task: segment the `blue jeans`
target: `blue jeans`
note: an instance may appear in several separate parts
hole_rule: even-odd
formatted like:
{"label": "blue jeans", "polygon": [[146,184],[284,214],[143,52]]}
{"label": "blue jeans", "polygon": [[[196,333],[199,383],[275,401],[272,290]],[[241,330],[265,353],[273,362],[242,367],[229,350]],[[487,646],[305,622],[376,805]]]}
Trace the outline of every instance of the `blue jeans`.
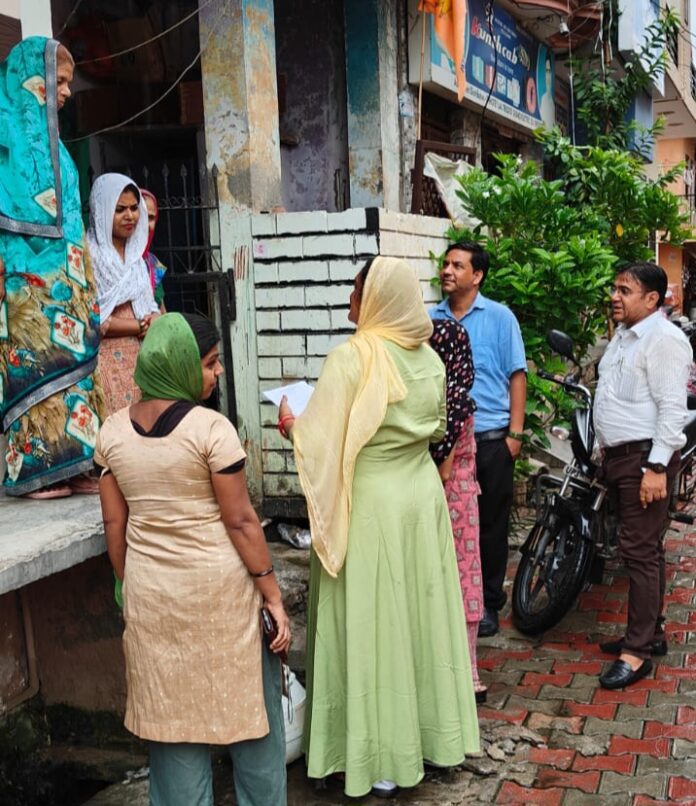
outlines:
{"label": "blue jeans", "polygon": [[[236,742],[227,747],[233,763],[233,773],[237,806],[284,806],[287,802],[285,757],[285,734],[281,695],[281,673],[279,660],[263,645],[263,681],[265,702],[270,731],[264,738]],[[212,770],[209,745],[203,744],[150,742],[150,806],[213,806]]]}

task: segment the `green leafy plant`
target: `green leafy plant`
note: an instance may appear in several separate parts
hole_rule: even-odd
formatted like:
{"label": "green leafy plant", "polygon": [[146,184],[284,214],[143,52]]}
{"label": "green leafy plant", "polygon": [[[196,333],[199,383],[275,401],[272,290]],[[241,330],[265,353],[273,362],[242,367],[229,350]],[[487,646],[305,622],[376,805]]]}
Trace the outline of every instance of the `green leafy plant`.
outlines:
{"label": "green leafy plant", "polygon": [[[489,175],[477,168],[460,178],[459,198],[468,215],[482,223],[472,229],[450,229],[450,241],[480,241],[491,255],[491,266],[483,293],[511,308],[519,321],[527,355],[534,367],[563,372],[563,362],[551,354],[545,339],[549,328],[563,329],[574,341],[577,355],[582,358],[606,329],[608,290],[616,268],[630,261],[653,259],[654,251],[649,241],[658,231],[663,240],[678,245],[690,234],[678,198],[667,189],[682,167],[678,166],[654,180],[645,176],[642,156],[665,125],[661,120],[647,128],[626,117],[632,101],[664,68],[666,39],[677,31],[679,21],[671,11],[649,27],[643,47],[625,65],[619,78],[597,54],[575,62],[577,115],[586,132],[587,145],[577,147],[558,129],[536,131],[551,181],[542,177],[538,165],[511,155],[497,154],[498,175]],[[529,374],[526,427],[540,443],[548,443],[543,431],[552,417],[567,418],[573,405],[558,387]]]}

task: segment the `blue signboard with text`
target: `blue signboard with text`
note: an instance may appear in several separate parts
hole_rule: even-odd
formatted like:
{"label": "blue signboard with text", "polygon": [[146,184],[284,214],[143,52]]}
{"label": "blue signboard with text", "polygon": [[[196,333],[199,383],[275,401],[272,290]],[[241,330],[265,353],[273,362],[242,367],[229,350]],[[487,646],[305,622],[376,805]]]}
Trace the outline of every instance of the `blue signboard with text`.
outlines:
{"label": "blue signboard with text", "polygon": [[[507,13],[497,8],[493,10],[491,30],[486,17],[484,0],[469,0],[465,32],[464,62],[466,79],[465,99],[483,107],[490,92],[488,108],[514,123],[533,130],[544,123],[551,128],[555,121],[554,84],[554,56],[551,50],[519,28],[515,20]],[[428,13],[430,56],[427,80],[456,93],[455,65],[438,40],[433,25],[433,16]],[[411,70],[411,81],[415,79]],[[497,51],[497,68],[495,56]]]}

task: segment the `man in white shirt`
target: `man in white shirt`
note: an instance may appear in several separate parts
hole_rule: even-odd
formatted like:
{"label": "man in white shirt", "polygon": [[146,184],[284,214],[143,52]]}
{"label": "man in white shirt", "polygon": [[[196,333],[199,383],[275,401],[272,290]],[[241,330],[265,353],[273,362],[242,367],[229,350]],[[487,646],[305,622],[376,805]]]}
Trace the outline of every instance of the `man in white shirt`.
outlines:
{"label": "man in white shirt", "polygon": [[622,688],[646,676],[652,670],[651,655],[663,655],[667,652],[662,615],[665,581],[663,534],[667,522],[669,493],[679,465],[679,450],[685,443],[683,431],[687,418],[687,382],[693,357],[690,345],[683,333],[659,313],[667,288],[667,276],[662,268],[650,263],[635,263],[621,269],[616,278],[611,297],[613,318],[619,325],[599,365],[599,379],[594,406],[594,423],[598,442],[603,451],[602,471],[605,482],[616,491],[619,510],[619,546],[629,577],[629,602],[626,634],[619,640],[601,644],[602,651],[620,656],[600,677],[600,684],[608,689]]}

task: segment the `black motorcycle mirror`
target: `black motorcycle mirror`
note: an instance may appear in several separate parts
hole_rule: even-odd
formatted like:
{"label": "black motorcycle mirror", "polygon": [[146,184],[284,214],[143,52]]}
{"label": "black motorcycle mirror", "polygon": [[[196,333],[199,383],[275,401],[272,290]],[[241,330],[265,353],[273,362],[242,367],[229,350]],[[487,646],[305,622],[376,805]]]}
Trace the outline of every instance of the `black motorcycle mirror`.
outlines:
{"label": "black motorcycle mirror", "polygon": [[547,334],[547,342],[555,352],[574,363],[577,367],[577,362],[574,356],[573,351],[574,347],[572,339],[565,333],[559,330],[552,329]]}

